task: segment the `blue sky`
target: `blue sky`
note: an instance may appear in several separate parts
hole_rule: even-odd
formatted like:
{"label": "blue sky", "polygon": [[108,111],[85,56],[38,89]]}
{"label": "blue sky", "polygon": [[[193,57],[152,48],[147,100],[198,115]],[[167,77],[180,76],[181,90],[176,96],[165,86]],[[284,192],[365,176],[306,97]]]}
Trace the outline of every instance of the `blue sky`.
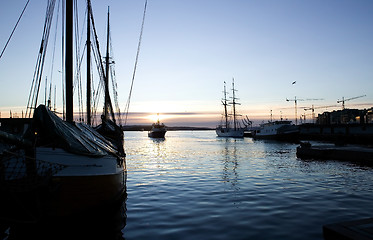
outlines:
{"label": "blue sky", "polygon": [[[287,102],[286,99],[324,99],[311,101],[298,101],[298,114],[304,114],[303,107],[337,105],[337,99],[366,95],[367,96],[346,102],[346,107],[368,108],[373,106],[373,24],[373,2],[368,0],[338,0],[316,1],[294,0],[273,1],[227,0],[149,0],[138,66],[130,108],[130,112],[163,113],[182,113],[180,122],[185,123],[193,119],[193,125],[198,125],[196,117],[202,117],[200,125],[212,125],[219,122],[222,108],[220,104],[224,80],[230,86],[233,76],[238,90],[237,94],[240,100],[239,112],[252,118],[268,119],[271,109],[275,119],[281,116],[294,119],[294,102]],[[16,111],[26,106],[42,32],[46,1],[31,1],[4,55],[0,60],[0,110],[5,117],[11,108]],[[127,99],[136,53],[144,5],[144,0],[93,0],[92,4],[101,47],[105,46],[106,7],[110,5],[112,41],[115,56],[120,105],[123,109]],[[0,45],[2,49],[27,0],[0,2]],[[53,81],[59,87],[58,73],[54,73]],[[177,124],[175,119],[165,118],[165,122]],[[339,103],[338,107],[326,109],[341,109]],[[61,68],[54,66],[55,72]],[[318,112],[326,110],[321,108]]]}

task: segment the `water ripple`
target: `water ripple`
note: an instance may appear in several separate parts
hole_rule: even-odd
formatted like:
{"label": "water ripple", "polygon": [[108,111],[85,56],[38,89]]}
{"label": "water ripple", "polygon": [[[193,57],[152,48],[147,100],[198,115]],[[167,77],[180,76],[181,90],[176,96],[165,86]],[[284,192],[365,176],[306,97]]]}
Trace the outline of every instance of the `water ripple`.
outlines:
{"label": "water ripple", "polygon": [[165,141],[155,141],[147,137],[145,132],[126,133],[126,140],[128,175],[127,225],[122,232],[126,239],[265,239],[322,239],[322,225],[333,222],[368,217],[373,208],[371,201],[373,193],[373,178],[372,169],[334,161],[303,161],[296,158],[295,151],[297,145],[267,141],[254,141],[250,139],[232,139],[216,138],[213,131],[168,132]]}

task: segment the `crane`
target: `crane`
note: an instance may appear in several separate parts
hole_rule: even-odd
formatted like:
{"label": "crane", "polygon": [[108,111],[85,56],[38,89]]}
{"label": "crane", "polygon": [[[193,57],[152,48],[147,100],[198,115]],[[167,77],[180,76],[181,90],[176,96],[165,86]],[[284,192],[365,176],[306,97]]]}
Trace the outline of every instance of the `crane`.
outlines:
{"label": "crane", "polygon": [[316,107],[314,107],[314,105],[311,106],[313,107],[310,107],[304,108],[305,111],[312,110],[312,115],[313,123],[315,119],[315,115],[314,110],[317,109],[324,108],[333,107],[337,107],[338,105],[320,106]]}
{"label": "crane", "polygon": [[242,122],[247,129],[250,125],[250,130],[252,127],[252,122],[248,117],[246,114],[246,118],[242,119]]}
{"label": "crane", "polygon": [[296,95],[294,99],[290,99],[286,98],[286,101],[294,101],[295,105],[295,125],[297,125],[297,101],[307,101],[320,100],[324,100],[322,99],[298,99],[297,100]]}
{"label": "crane", "polygon": [[349,101],[355,99],[367,96],[365,95],[360,95],[362,96],[352,97],[353,98],[344,99],[344,97],[342,97],[342,100],[338,100],[337,103],[341,103],[342,101],[342,110],[346,109],[345,108],[345,101]]}

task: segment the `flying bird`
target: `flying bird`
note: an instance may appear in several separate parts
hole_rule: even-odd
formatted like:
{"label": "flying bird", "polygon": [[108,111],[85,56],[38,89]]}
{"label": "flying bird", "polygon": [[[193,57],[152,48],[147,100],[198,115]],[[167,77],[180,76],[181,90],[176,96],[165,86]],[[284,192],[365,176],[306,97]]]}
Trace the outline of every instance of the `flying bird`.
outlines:
{"label": "flying bird", "polygon": [[292,85],[293,85],[297,82],[295,80],[293,83],[292,81]]}

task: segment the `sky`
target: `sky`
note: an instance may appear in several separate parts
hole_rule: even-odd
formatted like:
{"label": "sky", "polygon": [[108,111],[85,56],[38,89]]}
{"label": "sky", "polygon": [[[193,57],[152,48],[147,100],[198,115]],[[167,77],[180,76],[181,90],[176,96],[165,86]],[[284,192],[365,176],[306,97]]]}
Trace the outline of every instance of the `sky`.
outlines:
{"label": "sky", "polygon": [[[342,109],[338,100],[366,96],[344,102],[347,108],[369,108],[373,106],[373,0],[281,0],[148,0],[143,34],[129,112],[129,124],[151,124],[156,113],[160,113],[161,119],[168,126],[206,126],[213,127],[219,123],[223,109],[221,101],[225,81],[230,92],[233,77],[240,104],[237,111],[258,123],[269,120],[271,112],[273,120],[282,118],[295,120],[295,99],[297,99],[297,119],[304,113],[309,121],[312,113],[303,109],[315,106],[315,113]],[[3,117],[8,117],[10,111],[19,115],[26,107],[42,34],[47,1],[31,0],[0,62],[0,111]],[[130,89],[143,15],[145,0],[91,0],[101,49],[104,54],[107,10],[110,5],[111,38],[114,53],[119,105],[124,110]],[[0,49],[2,50],[27,0],[6,1],[2,0],[0,4]],[[57,99],[61,94],[61,68],[59,60],[55,60],[51,80],[57,89]],[[45,72],[52,72],[51,61],[46,60]],[[41,85],[40,102],[44,102],[44,86]],[[62,108],[62,101],[57,101],[57,108]],[[79,10],[84,15],[85,8],[81,6]],[[49,46],[53,52],[53,43]]]}

